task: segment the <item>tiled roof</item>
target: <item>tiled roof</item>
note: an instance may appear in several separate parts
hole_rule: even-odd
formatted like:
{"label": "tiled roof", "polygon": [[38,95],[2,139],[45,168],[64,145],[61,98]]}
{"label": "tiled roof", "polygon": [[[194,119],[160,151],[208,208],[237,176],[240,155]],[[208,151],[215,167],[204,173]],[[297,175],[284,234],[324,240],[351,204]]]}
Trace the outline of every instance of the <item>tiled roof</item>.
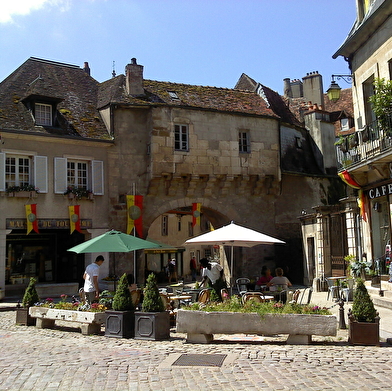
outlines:
{"label": "tiled roof", "polygon": [[[273,117],[277,118],[277,115],[269,108],[264,100],[254,92],[245,91],[241,91],[233,89],[192,85],[148,80],[144,79],[143,84],[145,95],[136,97],[127,95],[125,87],[125,75],[120,75],[103,83],[102,82],[99,96],[98,107],[103,107],[110,103],[114,103],[134,105],[165,105],[190,108],[218,111],[236,113],[241,113]],[[173,92],[177,95],[178,99],[171,96],[168,92]]]}
{"label": "tiled roof", "polygon": [[[98,139],[110,139],[97,108],[98,89],[99,83],[78,66],[66,64],[34,58],[30,58],[18,68],[0,84],[0,128],[18,131],[29,131],[50,134]],[[47,101],[58,102],[57,109],[58,124],[54,127],[36,126],[27,106],[23,103],[31,96],[40,97]]]}

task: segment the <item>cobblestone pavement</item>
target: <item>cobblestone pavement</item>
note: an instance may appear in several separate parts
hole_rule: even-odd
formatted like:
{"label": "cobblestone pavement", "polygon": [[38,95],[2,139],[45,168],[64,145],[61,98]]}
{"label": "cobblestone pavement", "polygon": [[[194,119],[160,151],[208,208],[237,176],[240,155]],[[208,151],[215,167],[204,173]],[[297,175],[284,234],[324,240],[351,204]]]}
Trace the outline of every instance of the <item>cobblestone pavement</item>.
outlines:
{"label": "cobblestone pavement", "polygon": [[[391,390],[392,347],[383,342],[380,347],[355,347],[347,344],[347,330],[339,330],[337,337],[315,337],[312,345],[286,345],[281,337],[218,336],[213,344],[187,344],[183,334],[172,332],[170,341],[140,341],[132,339],[107,338],[102,335],[84,336],[69,323],[61,323],[53,330],[15,325],[15,311],[0,312],[0,390],[62,390],[66,391],[103,390],[245,390]],[[182,354],[228,355],[221,367],[191,366],[172,366],[172,359]]]}

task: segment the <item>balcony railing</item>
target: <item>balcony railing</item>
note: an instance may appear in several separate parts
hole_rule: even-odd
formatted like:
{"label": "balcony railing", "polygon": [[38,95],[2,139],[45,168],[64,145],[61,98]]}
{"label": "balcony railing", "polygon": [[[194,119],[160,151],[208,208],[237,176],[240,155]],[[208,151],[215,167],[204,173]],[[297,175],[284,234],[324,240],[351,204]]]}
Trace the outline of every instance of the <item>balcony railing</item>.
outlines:
{"label": "balcony railing", "polygon": [[392,122],[390,118],[387,120],[383,121],[382,126],[379,121],[375,121],[365,127],[362,131],[358,132],[354,135],[348,136],[343,144],[337,145],[337,158],[339,166],[339,170],[346,169],[356,164],[365,162],[369,159],[371,159],[380,154],[388,152],[390,150],[392,153]]}

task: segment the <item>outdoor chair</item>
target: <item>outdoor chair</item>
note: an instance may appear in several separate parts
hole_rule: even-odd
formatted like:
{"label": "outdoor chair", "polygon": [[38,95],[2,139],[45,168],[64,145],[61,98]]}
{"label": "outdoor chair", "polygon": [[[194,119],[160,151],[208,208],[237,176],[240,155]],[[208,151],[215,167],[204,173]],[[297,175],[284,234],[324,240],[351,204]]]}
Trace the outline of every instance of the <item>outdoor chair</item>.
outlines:
{"label": "outdoor chair", "polygon": [[328,300],[330,295],[332,300],[337,297],[338,297],[339,288],[336,284],[335,286],[335,281],[330,279],[331,278],[326,278],[328,286],[327,300]]}
{"label": "outdoor chair", "polygon": [[302,292],[301,298],[299,302],[300,305],[306,305],[310,303],[313,291],[313,287],[306,287]]}
{"label": "outdoor chair", "polygon": [[133,290],[130,292],[131,294],[132,301],[135,308],[137,308],[140,302],[141,296],[141,289],[139,288],[140,289]]}
{"label": "outdoor chair", "polygon": [[251,283],[249,278],[238,278],[236,281],[237,290],[238,292],[241,296],[245,293],[246,293],[248,289],[247,288],[247,284]]}
{"label": "outdoor chair", "polygon": [[169,312],[170,318],[170,324],[173,328],[176,324],[176,321],[177,311],[174,307],[174,305],[172,301],[170,300],[169,295],[165,292],[160,292],[160,296],[164,306],[165,310]]}
{"label": "outdoor chair", "polygon": [[292,294],[290,298],[290,303],[294,304],[298,303],[298,301],[301,291],[297,289],[298,290],[295,290]]}
{"label": "outdoor chair", "polygon": [[79,292],[80,303],[81,302],[85,302],[86,300],[85,291],[84,293],[84,289],[85,288],[81,287],[78,292]]}
{"label": "outdoor chair", "polygon": [[249,293],[244,293],[242,296],[242,304],[244,304],[248,301],[250,300],[254,300],[258,302],[265,302],[264,294],[262,293],[257,293],[251,292],[253,293],[247,292]]}
{"label": "outdoor chair", "polygon": [[205,288],[207,289],[203,289],[199,292],[198,301],[200,303],[207,304],[210,300],[210,289]]}
{"label": "outdoor chair", "polygon": [[348,279],[346,280],[347,284],[347,287],[341,288],[342,293],[341,294],[341,298],[347,302],[350,300],[352,300],[354,290],[354,286],[355,282],[354,279]]}

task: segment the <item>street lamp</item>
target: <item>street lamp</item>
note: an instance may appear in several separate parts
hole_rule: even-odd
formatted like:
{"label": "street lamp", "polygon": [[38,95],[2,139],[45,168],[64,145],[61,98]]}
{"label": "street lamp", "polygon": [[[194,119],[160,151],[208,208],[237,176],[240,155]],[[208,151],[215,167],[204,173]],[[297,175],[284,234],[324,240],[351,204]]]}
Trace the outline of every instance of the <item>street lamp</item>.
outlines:
{"label": "street lamp", "polygon": [[352,83],[353,76],[351,75],[332,75],[332,79],[331,84],[327,91],[327,94],[330,101],[336,102],[340,97],[340,95],[341,87],[336,83],[335,78],[338,80],[342,79],[348,83]]}

